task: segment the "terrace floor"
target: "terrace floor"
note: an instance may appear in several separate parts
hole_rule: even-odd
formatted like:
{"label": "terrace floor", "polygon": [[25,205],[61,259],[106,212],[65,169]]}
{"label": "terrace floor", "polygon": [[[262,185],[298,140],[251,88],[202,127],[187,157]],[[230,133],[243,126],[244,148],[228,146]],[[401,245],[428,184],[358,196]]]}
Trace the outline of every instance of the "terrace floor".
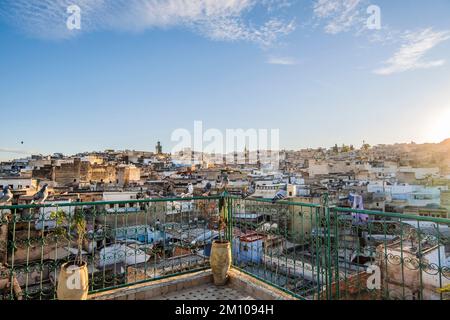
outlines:
{"label": "terrace floor", "polygon": [[222,287],[218,287],[211,283],[196,287],[190,288],[175,292],[162,295],[153,299],[154,300],[257,300],[245,292],[231,287],[226,286]]}
{"label": "terrace floor", "polygon": [[111,290],[90,295],[89,300],[295,300],[295,298],[278,289],[247,275],[233,268],[229,273],[229,280],[227,285],[219,287],[213,284],[213,278],[210,270],[201,271],[194,273],[181,275],[164,279],[152,281]]}

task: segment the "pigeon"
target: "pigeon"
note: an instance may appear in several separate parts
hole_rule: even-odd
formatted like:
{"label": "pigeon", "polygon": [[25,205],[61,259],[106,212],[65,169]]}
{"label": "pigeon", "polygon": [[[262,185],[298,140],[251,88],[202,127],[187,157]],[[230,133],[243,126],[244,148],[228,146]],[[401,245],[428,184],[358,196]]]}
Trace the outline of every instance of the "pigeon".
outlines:
{"label": "pigeon", "polygon": [[227,174],[223,174],[222,177],[221,182],[221,186],[223,189],[227,189],[226,188],[228,185],[229,181],[228,176]]}
{"label": "pigeon", "polygon": [[169,184],[167,188],[166,189],[166,195],[172,197],[176,197],[176,193],[172,184]]}
{"label": "pigeon", "polygon": [[253,181],[249,186],[242,194],[242,199],[245,199],[251,196],[255,193],[255,184]]}
{"label": "pigeon", "polygon": [[44,184],[40,191],[36,193],[33,197],[31,204],[41,204],[45,202],[49,194],[49,193],[47,189],[48,188],[48,184]]}
{"label": "pigeon", "polygon": [[286,198],[287,194],[287,185],[283,185],[277,192],[272,200],[272,202],[273,204],[280,200],[282,200]]}
{"label": "pigeon", "polygon": [[191,182],[188,186],[188,193],[189,195],[193,195],[194,191],[194,187]]}
{"label": "pigeon", "polygon": [[203,196],[207,197],[208,196],[209,196],[211,192],[212,186],[210,182],[208,182],[203,190]]}
{"label": "pigeon", "polygon": [[13,197],[13,195],[9,188],[9,186],[5,186],[3,189],[3,192],[0,197],[0,204],[5,204],[11,201]]}
{"label": "pigeon", "polygon": [[193,183],[189,183],[188,187],[187,188],[187,192],[181,194],[181,198],[189,198],[193,197],[194,189],[193,185],[191,184]]}

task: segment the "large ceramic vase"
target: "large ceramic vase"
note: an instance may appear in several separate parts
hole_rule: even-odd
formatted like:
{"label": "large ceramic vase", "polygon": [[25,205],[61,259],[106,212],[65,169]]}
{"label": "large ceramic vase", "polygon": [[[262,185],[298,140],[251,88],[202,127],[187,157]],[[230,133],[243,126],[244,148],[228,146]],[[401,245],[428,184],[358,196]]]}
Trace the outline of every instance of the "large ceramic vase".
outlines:
{"label": "large ceramic vase", "polygon": [[231,265],[231,246],[229,241],[214,241],[212,245],[210,259],[210,263],[214,280],[214,285],[221,286],[225,285],[228,279],[228,273],[230,269]]}
{"label": "large ceramic vase", "polygon": [[59,274],[58,280],[57,291],[57,296],[58,300],[87,300],[88,294],[89,284],[87,264],[85,262],[80,266],[76,265],[73,261],[64,264],[61,266],[61,270]]}

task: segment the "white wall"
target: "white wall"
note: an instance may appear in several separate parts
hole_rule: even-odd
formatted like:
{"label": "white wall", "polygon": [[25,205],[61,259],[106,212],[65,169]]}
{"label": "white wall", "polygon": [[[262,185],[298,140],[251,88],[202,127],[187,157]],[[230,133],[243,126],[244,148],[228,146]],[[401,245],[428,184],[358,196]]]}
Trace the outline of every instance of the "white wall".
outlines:
{"label": "white wall", "polygon": [[28,188],[33,188],[35,183],[36,183],[36,180],[30,178],[16,179],[0,178],[0,185],[5,186],[7,185],[10,186],[12,185],[12,190],[20,190]]}

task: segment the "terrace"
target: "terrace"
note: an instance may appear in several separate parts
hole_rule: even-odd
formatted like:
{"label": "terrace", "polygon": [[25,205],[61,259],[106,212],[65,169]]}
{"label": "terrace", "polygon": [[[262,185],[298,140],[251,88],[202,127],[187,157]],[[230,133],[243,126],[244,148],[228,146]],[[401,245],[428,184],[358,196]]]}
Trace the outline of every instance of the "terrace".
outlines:
{"label": "terrace", "polygon": [[[224,195],[207,198],[131,200],[127,201],[8,206],[1,207],[0,240],[0,299],[46,300],[57,299],[56,288],[61,265],[74,259],[77,252],[77,232],[71,228],[71,220],[81,215],[85,222],[86,237],[83,242],[83,259],[88,265],[89,299],[305,299],[309,300],[360,299],[397,299],[444,300],[450,298],[445,289],[450,285],[450,220],[445,219],[339,208],[328,205],[325,198],[321,205],[283,201],[275,204],[261,199],[243,199],[233,196]],[[226,287],[215,287],[212,282],[209,261],[212,241],[223,236],[231,242],[232,266]],[[54,213],[63,212],[68,220],[63,224],[58,223]],[[226,229],[220,229],[218,221],[222,214],[226,220]]]}

